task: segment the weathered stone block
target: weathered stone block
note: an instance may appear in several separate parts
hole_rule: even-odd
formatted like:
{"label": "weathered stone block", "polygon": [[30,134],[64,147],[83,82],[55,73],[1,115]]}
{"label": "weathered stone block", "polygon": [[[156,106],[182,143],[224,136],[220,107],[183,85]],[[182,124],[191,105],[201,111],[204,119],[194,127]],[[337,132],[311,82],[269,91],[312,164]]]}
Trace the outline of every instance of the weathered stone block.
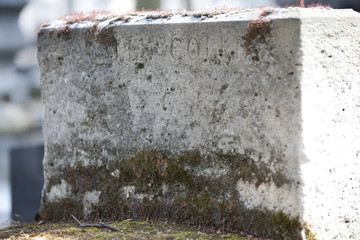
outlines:
{"label": "weathered stone block", "polygon": [[321,239],[354,239],[360,235],[360,212],[358,205],[360,190],[359,149],[360,125],[360,15],[351,10],[309,9],[291,8],[285,9],[248,10],[206,13],[142,13],[117,17],[80,18],[56,21],[42,27],[38,36],[39,60],[42,76],[41,81],[44,106],[45,178],[42,201],[41,216],[48,220],[68,219],[71,213],[86,219],[103,218],[115,219],[138,218],[166,219],[211,226],[225,230],[242,230],[258,236],[291,239],[313,232]]}

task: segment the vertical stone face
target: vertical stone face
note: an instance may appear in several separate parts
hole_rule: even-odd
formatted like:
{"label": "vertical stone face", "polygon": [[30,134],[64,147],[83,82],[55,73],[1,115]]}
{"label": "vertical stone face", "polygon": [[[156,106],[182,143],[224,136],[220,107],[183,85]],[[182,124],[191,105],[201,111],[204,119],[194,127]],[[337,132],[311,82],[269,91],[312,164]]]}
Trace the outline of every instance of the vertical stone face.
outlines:
{"label": "vertical stone face", "polygon": [[[359,145],[360,129],[360,21],[358,13],[347,11],[345,16],[334,10],[332,15],[326,15],[320,12],[315,13],[315,22],[309,16],[304,19],[301,33],[303,45],[302,99],[303,131],[304,152],[306,159],[305,163],[301,166],[304,182],[304,218],[310,222],[321,223],[313,226],[315,232],[321,232],[321,237],[325,239],[357,239],[360,235],[360,213],[358,205],[360,197],[360,149]],[[309,15],[305,12],[304,17]]]}
{"label": "vertical stone face", "polygon": [[[328,227],[320,223],[316,208],[333,196],[325,188],[315,200],[310,190],[323,180],[320,176],[311,184],[311,165],[326,164],[328,145],[315,157],[308,155],[307,149],[312,141],[319,147],[322,143],[312,136],[309,127],[318,121],[308,114],[313,100],[319,111],[332,113],[331,106],[317,102],[322,100],[308,94],[314,91],[314,82],[325,83],[325,75],[341,90],[344,77],[353,88],[349,102],[354,105],[360,96],[355,92],[359,85],[355,80],[359,73],[351,68],[358,63],[358,45],[345,38],[352,47],[343,51],[343,39],[335,37],[331,48],[324,38],[334,32],[312,27],[312,18],[306,15],[314,12],[322,22],[333,14],[352,13],[346,21],[334,17],[338,29],[347,24],[358,26],[359,16],[349,11],[322,10],[274,9],[265,18],[260,10],[229,12],[218,15],[206,13],[201,19],[191,14],[175,15],[149,20],[153,15],[124,18],[113,18],[99,22],[83,22],[68,24],[64,21],[55,22],[41,29],[38,37],[39,59],[42,75],[42,95],[44,104],[45,176],[41,213],[46,220],[67,220],[71,214],[90,219],[98,217],[112,219],[138,218],[171,219],[181,222],[189,222],[229,230],[247,231],[262,237],[299,238],[303,220],[308,222],[319,236],[336,237],[339,232],[326,233]],[[316,80],[312,80],[322,66],[330,68],[342,64],[341,72],[330,74],[330,70]],[[349,139],[359,137],[356,107],[352,106],[349,113],[355,130]],[[356,234],[360,213],[354,209],[353,228],[344,234]],[[316,63],[317,55],[325,54],[328,49],[336,51],[337,57],[323,57],[322,63]],[[358,156],[342,160],[350,165],[358,167]],[[359,30],[347,31],[343,35],[359,38]],[[359,182],[355,173],[351,175],[351,183]],[[349,200],[349,208],[355,208],[355,202]],[[346,154],[356,153],[354,145]],[[317,45],[320,40],[326,49],[320,49]],[[359,191],[355,190],[351,195],[354,200]],[[342,182],[343,175],[336,177],[338,182]],[[338,60],[351,56],[348,62]],[[319,95],[327,90],[319,87]],[[324,197],[318,204],[311,204]]]}

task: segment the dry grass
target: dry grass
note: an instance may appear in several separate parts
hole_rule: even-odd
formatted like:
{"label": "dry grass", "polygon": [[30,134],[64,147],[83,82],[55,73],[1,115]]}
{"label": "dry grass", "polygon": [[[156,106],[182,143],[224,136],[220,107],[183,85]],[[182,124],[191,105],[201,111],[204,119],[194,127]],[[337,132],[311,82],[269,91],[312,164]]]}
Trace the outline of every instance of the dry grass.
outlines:
{"label": "dry grass", "polygon": [[[303,5],[305,6],[301,8],[313,8],[320,7],[327,8],[331,8],[333,7],[329,4],[317,3],[310,3],[312,4]],[[294,5],[285,5],[284,9],[285,8],[298,7],[300,7],[302,6]]]}
{"label": "dry grass", "polygon": [[33,223],[20,226],[15,226],[3,229],[0,229],[0,239],[110,239],[180,239],[217,239],[240,240],[256,240],[254,238],[241,234],[224,233],[209,229],[200,229],[190,226],[150,221],[133,221],[130,219],[119,222],[112,222],[108,224],[115,228],[119,229],[121,231],[113,231],[103,228],[96,228],[92,227],[78,228],[76,223],[49,223],[40,225]]}

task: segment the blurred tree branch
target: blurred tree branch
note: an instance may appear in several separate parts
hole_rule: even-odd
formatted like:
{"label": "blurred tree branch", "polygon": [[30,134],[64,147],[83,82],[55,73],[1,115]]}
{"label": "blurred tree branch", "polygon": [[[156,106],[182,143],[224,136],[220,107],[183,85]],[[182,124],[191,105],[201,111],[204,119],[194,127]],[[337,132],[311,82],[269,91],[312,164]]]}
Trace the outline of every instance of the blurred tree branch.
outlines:
{"label": "blurred tree branch", "polygon": [[301,7],[305,7],[305,0],[297,0],[297,6]]}

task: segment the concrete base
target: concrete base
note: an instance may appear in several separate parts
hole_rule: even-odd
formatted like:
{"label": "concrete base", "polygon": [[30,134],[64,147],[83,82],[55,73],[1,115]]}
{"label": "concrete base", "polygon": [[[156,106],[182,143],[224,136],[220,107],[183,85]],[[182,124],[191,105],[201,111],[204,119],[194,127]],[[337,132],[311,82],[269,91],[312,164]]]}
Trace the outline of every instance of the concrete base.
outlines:
{"label": "concrete base", "polygon": [[54,221],[70,219],[70,214],[89,219],[100,218],[118,219],[133,218],[165,219],[211,226],[224,230],[246,231],[256,236],[289,239],[315,236],[319,239],[356,239],[360,234],[360,212],[357,201],[360,194],[359,148],[357,142],[360,135],[360,49],[360,15],[351,10],[309,9],[291,8],[172,14],[159,12],[134,14],[127,16],[79,16],[53,22],[42,27],[38,36],[39,61],[42,75],[42,95],[45,108],[44,125],[45,155],[44,163],[45,175],[41,213],[43,218]]}

